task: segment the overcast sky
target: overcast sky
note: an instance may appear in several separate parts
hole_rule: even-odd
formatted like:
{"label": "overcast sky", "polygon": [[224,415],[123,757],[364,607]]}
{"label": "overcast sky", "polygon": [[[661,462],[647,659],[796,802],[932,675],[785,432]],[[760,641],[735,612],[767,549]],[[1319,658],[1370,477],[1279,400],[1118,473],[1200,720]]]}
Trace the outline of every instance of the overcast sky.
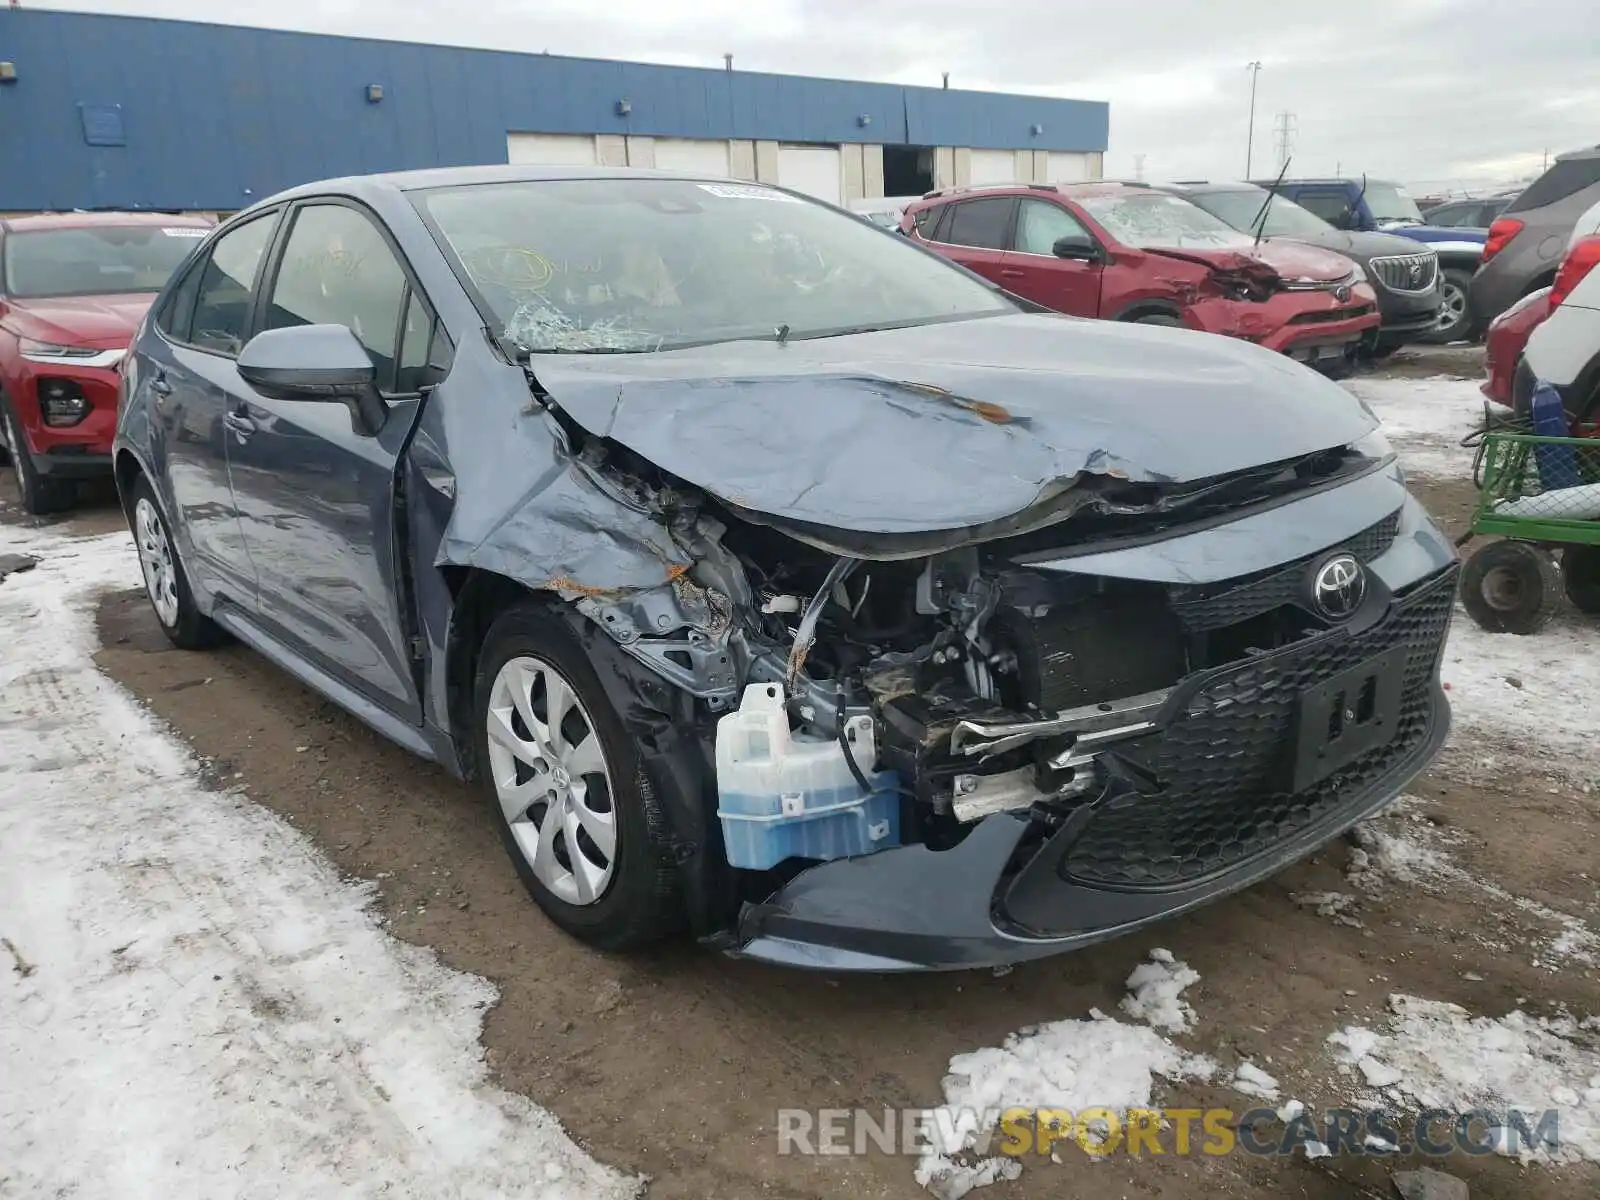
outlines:
{"label": "overcast sky", "polygon": [[1424,187],[1505,180],[1539,171],[1544,155],[1600,142],[1600,11],[1593,0],[1079,0],[292,0],[219,6],[212,0],[22,0],[23,5],[195,19],[365,36],[718,67],[725,52],[743,69],[934,85],[949,70],[953,87],[1030,92],[1110,101],[1112,125],[1106,175],[1131,178],[1140,154],[1147,179],[1238,177],[1245,168],[1251,60],[1260,61],[1254,152],[1255,174],[1275,170],[1274,121],[1280,111],[1295,114],[1294,174],[1367,172]]}

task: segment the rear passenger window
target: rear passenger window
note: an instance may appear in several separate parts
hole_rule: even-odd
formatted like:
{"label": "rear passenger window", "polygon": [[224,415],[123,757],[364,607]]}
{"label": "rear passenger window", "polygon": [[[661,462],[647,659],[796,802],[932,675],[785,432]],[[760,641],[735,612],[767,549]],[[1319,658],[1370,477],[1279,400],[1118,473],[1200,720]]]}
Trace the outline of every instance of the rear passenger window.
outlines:
{"label": "rear passenger window", "polygon": [[1505,211],[1513,213],[1540,207],[1562,200],[1600,181],[1600,156],[1556,162],[1511,203]]}
{"label": "rear passenger window", "polygon": [[394,391],[397,345],[401,335],[402,308],[408,294],[405,274],[382,234],[366,215],[346,205],[320,204],[302,207],[294,220],[271,293],[263,328],[268,329],[310,324],[336,324],[348,327],[373,359],[379,389]]}
{"label": "rear passenger window", "polygon": [[186,340],[200,348],[231,356],[237,355],[248,333],[254,283],[261,260],[273,233],[277,214],[273,213],[252,220],[226,233],[214,245],[199,279],[192,320]]}
{"label": "rear passenger window", "polygon": [[1000,250],[1005,248],[1014,200],[1009,197],[964,201],[954,205],[949,228],[944,231],[942,240],[950,244],[980,248]]}

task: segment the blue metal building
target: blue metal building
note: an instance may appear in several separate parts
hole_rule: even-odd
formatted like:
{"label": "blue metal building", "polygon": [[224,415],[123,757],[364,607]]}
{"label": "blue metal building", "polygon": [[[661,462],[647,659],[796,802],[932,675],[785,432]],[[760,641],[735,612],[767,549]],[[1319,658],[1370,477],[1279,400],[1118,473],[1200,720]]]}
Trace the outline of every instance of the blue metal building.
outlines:
{"label": "blue metal building", "polygon": [[1108,134],[1109,109],[1104,103],[456,48],[151,19],[0,8],[0,211],[114,207],[229,211],[287,186],[322,177],[418,167],[516,161],[683,167],[777,182],[839,201],[977,182],[1098,179]]}

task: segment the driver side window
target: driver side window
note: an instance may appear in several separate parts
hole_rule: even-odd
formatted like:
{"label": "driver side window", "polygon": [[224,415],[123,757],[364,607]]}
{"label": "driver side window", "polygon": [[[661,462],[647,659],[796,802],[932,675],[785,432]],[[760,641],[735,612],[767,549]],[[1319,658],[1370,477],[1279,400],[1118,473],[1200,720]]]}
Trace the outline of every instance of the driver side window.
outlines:
{"label": "driver side window", "polygon": [[408,297],[408,284],[404,271],[379,230],[365,214],[343,204],[311,204],[297,211],[276,275],[262,325],[263,330],[310,324],[334,324],[347,326],[372,358],[380,391],[395,391],[397,342],[402,337],[401,316]]}
{"label": "driver side window", "polygon": [[1351,229],[1353,213],[1349,197],[1343,191],[1324,189],[1303,191],[1298,196],[1292,197],[1296,202],[1336,228]]}
{"label": "driver side window", "polygon": [[1070,213],[1058,205],[1039,200],[1024,198],[1021,203],[1015,238],[1016,252],[1054,257],[1054,244],[1062,237],[1083,237],[1093,240],[1087,228]]}

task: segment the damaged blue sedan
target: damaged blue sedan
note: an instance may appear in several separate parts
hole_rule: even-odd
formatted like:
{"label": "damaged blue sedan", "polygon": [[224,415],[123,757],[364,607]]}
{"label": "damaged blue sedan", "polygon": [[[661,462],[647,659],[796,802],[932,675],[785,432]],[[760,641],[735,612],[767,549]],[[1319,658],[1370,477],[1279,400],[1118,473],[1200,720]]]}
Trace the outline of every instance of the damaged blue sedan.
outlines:
{"label": "damaged blue sedan", "polygon": [[1291,361],[1233,338],[1048,315],[846,212],[764,184],[651,172],[499,166],[344,179],[301,187],[255,205],[213,231],[152,307],[126,359],[114,467],[154,612],[170,639],[190,649],[237,637],[383,734],[481,788],[517,872],[550,920],[600,948],[629,949],[685,932],[737,956],[827,969],[910,970],[1016,963],[1109,938],[1245,887],[1311,852],[1383,805],[1431,760],[1449,727],[1437,671],[1452,607],[1455,555],[1406,487],[1374,417],[1344,390]]}

